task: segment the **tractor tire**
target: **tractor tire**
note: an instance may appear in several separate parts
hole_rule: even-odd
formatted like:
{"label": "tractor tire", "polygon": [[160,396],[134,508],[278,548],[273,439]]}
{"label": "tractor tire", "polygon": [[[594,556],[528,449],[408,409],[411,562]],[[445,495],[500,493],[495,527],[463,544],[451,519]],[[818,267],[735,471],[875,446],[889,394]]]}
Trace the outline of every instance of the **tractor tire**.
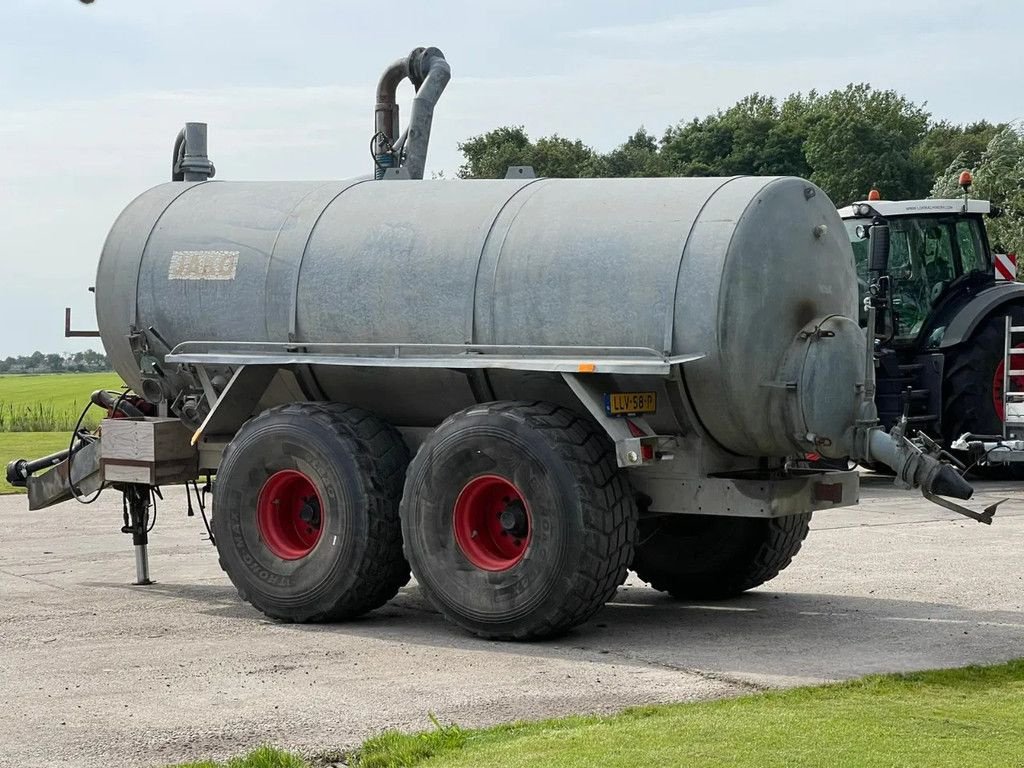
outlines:
{"label": "tractor tire", "polygon": [[[1005,335],[1004,314],[987,318],[968,341],[947,355],[945,365],[943,416],[943,436],[947,446],[966,432],[985,435],[1003,435],[1003,421],[1001,413],[1002,381]],[[980,474],[991,479],[1024,479],[1024,465],[991,465],[977,468]],[[1024,307],[1014,307],[1010,310],[1015,326],[1024,323]]]}
{"label": "tractor tire", "polygon": [[752,518],[703,515],[674,514],[641,519],[633,569],[641,580],[649,583],[654,589],[665,592],[679,599],[717,600],[731,598],[771,580],[790,564],[808,533],[811,513],[774,518]]}
{"label": "tractor tire", "polygon": [[296,403],[271,409],[247,421],[226,448],[214,485],[213,529],[221,565],[243,599],[271,618],[295,622],[319,622],[351,619],[386,604],[411,577],[402,551],[398,508],[409,452],[398,431],[375,416],[358,408],[328,403]]}
{"label": "tractor tire", "polygon": [[638,512],[631,487],[616,463],[613,444],[594,422],[565,408],[545,403],[500,402],[473,406],[448,418],[424,441],[409,468],[401,508],[405,552],[422,593],[449,621],[472,633],[489,639],[530,640],[558,635],[587,620],[611,598],[625,578],[632,553]]}

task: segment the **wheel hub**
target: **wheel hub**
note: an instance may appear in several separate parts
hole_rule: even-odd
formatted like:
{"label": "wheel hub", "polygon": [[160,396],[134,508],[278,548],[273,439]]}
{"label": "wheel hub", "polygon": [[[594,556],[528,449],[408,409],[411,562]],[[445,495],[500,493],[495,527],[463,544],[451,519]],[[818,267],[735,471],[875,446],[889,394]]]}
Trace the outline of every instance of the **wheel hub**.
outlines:
{"label": "wheel hub", "polygon": [[276,472],[266,480],[260,492],[257,504],[257,526],[261,538],[271,553],[284,560],[299,560],[310,554],[319,542],[323,526],[322,506],[318,492],[310,479],[301,471],[288,469]]}
{"label": "wheel hub", "polygon": [[469,562],[476,567],[488,571],[503,571],[513,567],[524,557],[532,537],[531,515],[522,494],[512,482],[496,475],[485,475],[470,480],[458,495],[453,512],[453,530],[457,545]]}
{"label": "wheel hub", "polygon": [[525,537],[528,530],[528,521],[525,507],[521,500],[516,499],[508,502],[504,509],[499,514],[499,520],[503,530],[507,534],[519,538]]}

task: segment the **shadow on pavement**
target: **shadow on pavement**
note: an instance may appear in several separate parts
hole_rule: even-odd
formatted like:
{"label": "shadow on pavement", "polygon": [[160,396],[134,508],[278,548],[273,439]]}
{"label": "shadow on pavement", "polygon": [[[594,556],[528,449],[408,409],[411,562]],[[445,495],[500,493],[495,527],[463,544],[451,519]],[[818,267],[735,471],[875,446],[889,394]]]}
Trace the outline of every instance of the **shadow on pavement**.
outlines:
{"label": "shadow on pavement", "polygon": [[[583,658],[598,662],[652,665],[688,671],[709,671],[750,681],[841,679],[865,674],[992,662],[1024,656],[1024,612],[988,611],[935,603],[857,596],[786,592],[754,591],[734,600],[715,603],[681,602],[643,586],[626,586],[595,618],[560,639],[534,643],[498,643],[477,639],[448,624],[427,604],[413,584],[384,607],[352,622],[334,624],[278,625],[298,636],[315,634],[320,645],[333,635],[341,643],[354,638],[373,638],[434,648],[483,649],[525,656]],[[203,614],[247,622],[267,621],[259,612],[241,601],[230,585],[154,584],[146,594],[203,604]],[[91,584],[108,587],[125,585]]]}

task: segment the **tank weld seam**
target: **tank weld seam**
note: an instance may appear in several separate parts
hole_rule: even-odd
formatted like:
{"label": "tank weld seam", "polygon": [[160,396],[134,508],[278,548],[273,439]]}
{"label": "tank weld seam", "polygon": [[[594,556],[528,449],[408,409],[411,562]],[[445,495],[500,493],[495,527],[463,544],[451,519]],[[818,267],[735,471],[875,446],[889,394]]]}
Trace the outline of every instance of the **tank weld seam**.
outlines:
{"label": "tank weld seam", "polygon": [[[758,189],[756,194],[751,196],[745,206],[736,219],[737,226],[733,228],[724,252],[728,254],[731,250],[733,242],[739,228],[739,223],[747,213],[759,200],[761,193],[770,186],[787,177],[764,177],[764,183]],[[725,324],[725,302],[720,301],[716,313],[716,330]],[[723,259],[718,283],[721,287],[725,285],[724,278],[727,260]],[[751,437],[743,425],[739,423],[740,431]],[[708,435],[712,435],[702,420],[701,425]],[[755,178],[751,177],[738,176],[730,178],[730,181],[740,178]],[[724,444],[716,439],[715,442],[724,447]],[[683,372],[684,382],[686,379],[685,366]],[[755,438],[751,443],[757,443]],[[732,454],[732,449],[726,449]]]}
{"label": "tank weld seam", "polygon": [[373,179],[362,178],[351,181],[345,186],[325,204],[314,221],[301,251],[292,288],[291,301],[289,312],[289,322],[288,341],[294,341],[297,328],[298,292],[302,269],[309,246],[319,224],[325,214],[338,198],[353,188]]}
{"label": "tank weld seam", "polygon": [[498,280],[498,269],[509,233],[529,199],[539,190],[538,182],[551,180],[546,177],[533,179],[519,187],[515,192],[504,204],[489,226],[476,266],[476,280],[473,284],[473,308],[469,333],[470,339],[475,339],[477,335],[476,316],[477,295],[480,283],[480,271],[483,266],[483,256],[494,233],[494,229],[505,210],[511,202],[519,197],[519,193],[530,186],[528,196],[519,200],[519,209],[513,215],[503,233],[495,255],[495,265],[490,274],[490,293],[493,297],[490,301],[490,341],[495,342],[495,286]]}
{"label": "tank weld seam", "polygon": [[675,278],[672,287],[672,299],[667,308],[667,313],[663,349],[665,355],[670,357],[674,338],[674,325],[676,304],[678,300],[679,284],[683,261],[695,229],[705,209],[724,187],[742,176],[734,176],[726,179],[711,192],[698,210],[688,231],[676,265]]}
{"label": "tank weld seam", "polygon": [[[483,264],[483,256],[487,250],[487,246],[500,218],[512,201],[519,197],[522,190],[535,184],[539,181],[546,181],[546,176],[529,180],[517,189],[500,205],[487,226],[487,230],[483,237],[483,241],[480,245],[480,251],[476,258],[476,270],[473,276],[473,293],[469,306],[469,322],[466,330],[467,344],[474,344],[478,343],[476,339],[476,296],[479,291],[480,279],[480,268]],[[514,216],[509,223],[509,228],[515,220]],[[502,238],[502,247],[506,241]]]}
{"label": "tank weld seam", "polygon": [[210,183],[210,179],[202,182],[192,183],[165,203],[163,208],[155,219],[147,235],[140,252],[137,272],[135,282],[135,289],[132,294],[131,321],[133,327],[137,329],[139,322],[138,297],[143,270],[143,263],[152,237],[166,213],[181,197],[196,188]]}
{"label": "tank weld seam", "polygon": [[[679,285],[683,263],[698,221],[707,206],[727,185],[744,176],[733,176],[723,181],[704,202],[694,219],[683,245],[677,265],[675,283],[673,287],[672,301],[668,309],[666,320],[666,332],[664,343],[665,354],[670,356],[674,338],[675,311],[678,300]],[[686,376],[686,365],[678,366],[679,380],[685,395],[686,415],[691,418],[693,424],[700,435],[709,437],[714,443],[724,448],[720,442],[713,436],[693,403],[693,399]],[[710,354],[711,350],[706,350],[704,354]],[[727,453],[734,453],[726,448]]]}
{"label": "tank weld seam", "polygon": [[[292,221],[297,210],[311,198],[324,189],[330,186],[335,182],[324,182],[319,184],[300,197],[300,198],[291,208],[279,227],[268,255],[267,268],[264,280],[264,296],[269,295],[269,290],[274,264],[274,259],[282,233],[288,223]],[[264,328],[266,339],[271,340],[269,315],[264,313]],[[301,265],[301,253],[298,264]]]}

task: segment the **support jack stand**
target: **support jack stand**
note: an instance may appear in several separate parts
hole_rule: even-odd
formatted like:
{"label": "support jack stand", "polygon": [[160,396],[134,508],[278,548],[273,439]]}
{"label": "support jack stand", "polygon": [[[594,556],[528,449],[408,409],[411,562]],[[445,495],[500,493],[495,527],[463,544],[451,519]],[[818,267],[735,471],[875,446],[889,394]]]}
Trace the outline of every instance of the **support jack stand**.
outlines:
{"label": "support jack stand", "polygon": [[130,484],[123,487],[123,515],[124,523],[121,532],[132,535],[135,553],[136,575],[135,585],[149,585],[154,583],[149,577],[148,536],[150,525],[150,509],[153,489],[148,485]]}

